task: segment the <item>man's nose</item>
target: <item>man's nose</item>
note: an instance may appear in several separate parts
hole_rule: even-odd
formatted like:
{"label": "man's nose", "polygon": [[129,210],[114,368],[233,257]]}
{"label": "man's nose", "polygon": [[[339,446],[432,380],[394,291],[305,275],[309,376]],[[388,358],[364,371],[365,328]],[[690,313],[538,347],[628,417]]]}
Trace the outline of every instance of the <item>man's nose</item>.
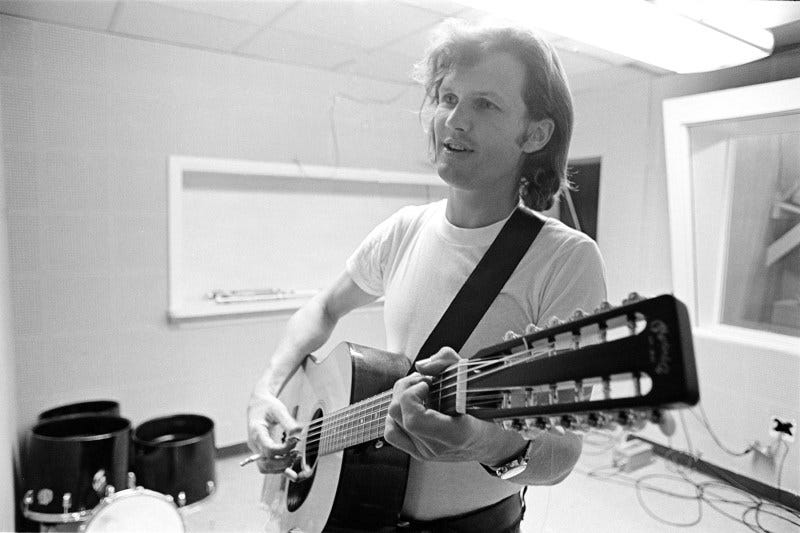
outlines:
{"label": "man's nose", "polygon": [[468,131],[471,126],[472,118],[468,107],[460,103],[451,109],[445,122],[445,125],[455,130],[462,131]]}

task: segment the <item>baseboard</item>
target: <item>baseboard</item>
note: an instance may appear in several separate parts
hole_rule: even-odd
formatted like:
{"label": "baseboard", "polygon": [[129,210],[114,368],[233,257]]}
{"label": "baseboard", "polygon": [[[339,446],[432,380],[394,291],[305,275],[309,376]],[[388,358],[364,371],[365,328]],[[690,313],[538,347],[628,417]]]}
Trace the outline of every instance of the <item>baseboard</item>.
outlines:
{"label": "baseboard", "polygon": [[652,445],[655,454],[682,466],[688,467],[705,474],[723,481],[732,480],[752,494],[765,499],[782,504],[800,512],[800,496],[784,490],[780,490],[774,487],[748,477],[717,466],[682,451],[673,449],[637,435],[629,435],[627,440],[637,439]]}
{"label": "baseboard", "polygon": [[250,454],[250,449],[246,443],[238,443],[232,445],[221,447],[216,448],[216,459],[222,459],[240,455]]}

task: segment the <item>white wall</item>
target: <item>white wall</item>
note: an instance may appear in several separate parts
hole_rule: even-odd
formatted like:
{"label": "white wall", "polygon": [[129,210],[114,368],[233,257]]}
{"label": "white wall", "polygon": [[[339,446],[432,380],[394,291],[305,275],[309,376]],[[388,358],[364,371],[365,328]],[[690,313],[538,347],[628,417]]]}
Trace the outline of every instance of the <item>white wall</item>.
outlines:
{"label": "white wall", "polygon": [[[14,379],[15,371],[11,322],[11,306],[9,290],[8,234],[7,229],[5,178],[3,167],[3,155],[0,151],[0,531],[14,531],[14,497],[13,468],[16,457],[16,432],[15,427],[16,405]],[[2,109],[2,95],[0,95],[0,109]],[[2,131],[2,117],[0,117],[0,131]]]}
{"label": "white wall", "polygon": [[[617,304],[630,291],[653,295],[672,291],[669,221],[663,135],[662,102],[667,98],[786,79],[800,75],[800,52],[790,52],[749,65],[707,74],[679,75],[651,79],[633,77],[576,91],[576,123],[572,155],[576,157],[602,157],[598,225],[598,242],[607,262],[610,300]],[[768,441],[768,422],[770,414],[778,414],[800,420],[800,361],[795,356],[768,350],[752,352],[730,343],[695,338],[695,346],[702,401],[715,431],[730,449],[742,450],[755,440]],[[748,457],[735,459],[718,448],[707,432],[691,414],[685,413],[690,438],[705,460],[777,487],[777,461],[771,464]],[[787,456],[782,478],[782,489],[800,493],[800,447],[795,443]],[[649,429],[644,435],[660,442],[669,442],[659,432]],[[672,441],[679,448],[688,448],[681,430]]]}
{"label": "white wall", "polygon": [[[17,416],[20,432],[27,430],[42,410],[65,403],[97,398],[119,399],[122,413],[136,424],[153,417],[180,412],[204,413],[214,419],[219,447],[245,441],[244,407],[250,390],[282,332],[287,316],[278,314],[255,319],[173,325],[167,324],[167,156],[175,154],[326,165],[331,164],[428,172],[424,139],[416,115],[422,93],[415,86],[389,83],[90,32],[3,16],[0,20],[3,42],[0,64],[3,104],[3,150],[5,161],[18,400]],[[334,338],[382,346],[384,336],[380,308],[348,316]],[[377,100],[396,99],[391,105],[355,102],[340,95]],[[324,225],[325,213],[308,213]],[[332,135],[331,111],[336,121],[336,144]],[[328,280],[321,280],[308,286],[323,286]]]}

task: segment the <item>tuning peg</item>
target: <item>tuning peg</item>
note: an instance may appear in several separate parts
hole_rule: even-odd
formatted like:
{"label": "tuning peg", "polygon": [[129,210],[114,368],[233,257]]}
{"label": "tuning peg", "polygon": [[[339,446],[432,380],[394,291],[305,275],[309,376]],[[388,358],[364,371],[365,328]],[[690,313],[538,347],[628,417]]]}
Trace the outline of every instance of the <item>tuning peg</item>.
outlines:
{"label": "tuning peg", "polygon": [[589,427],[588,423],[585,416],[579,415],[562,415],[560,422],[561,427],[574,431],[588,431]]}
{"label": "tuning peg", "polygon": [[674,419],[670,413],[666,411],[662,411],[658,409],[654,409],[650,414],[649,421],[657,425],[663,434],[669,437],[673,435],[676,428],[676,424]]}
{"label": "tuning peg", "polygon": [[505,341],[510,341],[520,337],[522,336],[518,334],[513,331],[509,330],[504,334],[503,339]]}
{"label": "tuning peg", "polygon": [[647,415],[633,410],[625,410],[619,412],[617,415],[617,422],[628,430],[635,431],[643,429],[647,421]]}
{"label": "tuning peg", "polygon": [[645,298],[636,292],[633,292],[629,293],[628,297],[624,299],[623,300],[622,305],[626,305],[644,300]]}
{"label": "tuning peg", "polygon": [[611,310],[613,307],[608,301],[604,300],[599,304],[600,305],[593,310],[594,314],[598,314],[607,311]]}
{"label": "tuning peg", "polygon": [[579,308],[577,308],[570,317],[570,321],[575,321],[585,317],[589,315],[583,310]]}
{"label": "tuning peg", "polygon": [[588,426],[593,428],[600,429],[612,429],[617,423],[610,417],[604,413],[600,412],[592,412],[587,417],[587,422]]}
{"label": "tuning peg", "polygon": [[529,323],[525,328],[525,334],[528,335],[542,331],[542,328],[532,323]]}
{"label": "tuning peg", "polygon": [[564,320],[563,320],[558,317],[554,316],[549,319],[547,323],[547,327],[550,328],[556,327],[565,323]]}
{"label": "tuning peg", "polygon": [[524,429],[525,427],[524,421],[520,419],[504,419],[501,423],[502,427],[506,430],[511,430],[520,431]]}

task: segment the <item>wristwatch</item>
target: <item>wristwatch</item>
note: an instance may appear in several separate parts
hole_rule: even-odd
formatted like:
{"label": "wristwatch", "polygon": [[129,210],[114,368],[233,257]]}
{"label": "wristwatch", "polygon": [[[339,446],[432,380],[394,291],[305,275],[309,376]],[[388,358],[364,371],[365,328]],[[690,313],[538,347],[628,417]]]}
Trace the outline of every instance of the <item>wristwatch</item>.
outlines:
{"label": "wristwatch", "polygon": [[530,440],[520,454],[501,465],[496,467],[491,467],[481,463],[481,466],[489,473],[494,476],[504,480],[510,479],[522,473],[527,467],[529,461],[527,455],[530,447],[531,441]]}

